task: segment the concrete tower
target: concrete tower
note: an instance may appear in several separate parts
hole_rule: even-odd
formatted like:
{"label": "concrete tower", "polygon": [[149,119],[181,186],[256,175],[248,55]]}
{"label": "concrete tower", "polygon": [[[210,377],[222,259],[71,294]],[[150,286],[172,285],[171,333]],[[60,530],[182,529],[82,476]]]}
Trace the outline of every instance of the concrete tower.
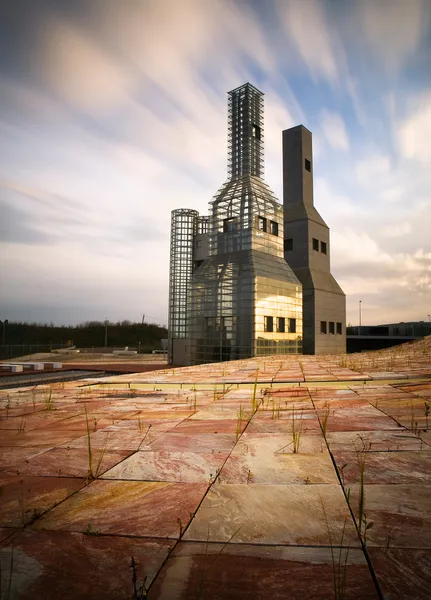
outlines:
{"label": "concrete tower", "polygon": [[284,256],[303,286],[303,354],[341,353],[346,351],[346,310],[344,293],[330,272],[330,242],[329,229],[314,206],[313,189],[312,133],[301,125],[284,131],[282,136],[283,146],[283,191],[284,213]]}
{"label": "concrete tower", "polygon": [[296,352],[302,352],[302,286],[283,257],[283,209],[263,178],[263,94],[249,83],[229,92],[228,119],[228,178],[210,204],[208,235],[209,239],[209,255],[192,275],[188,305],[189,313],[187,330],[190,364],[245,358],[258,355]]}

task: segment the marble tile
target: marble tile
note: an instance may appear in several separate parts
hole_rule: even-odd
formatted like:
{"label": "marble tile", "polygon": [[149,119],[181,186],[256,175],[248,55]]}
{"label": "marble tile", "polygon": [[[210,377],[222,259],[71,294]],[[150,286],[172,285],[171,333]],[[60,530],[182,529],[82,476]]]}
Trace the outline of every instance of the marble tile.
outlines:
{"label": "marble tile", "polygon": [[[284,434],[262,433],[251,433],[247,427],[247,430],[239,439],[232,453],[233,456],[243,456],[250,455],[250,457],[274,454],[282,454],[293,453],[294,449],[293,438],[292,433]],[[301,433],[296,448],[299,454],[327,453],[327,447],[323,435],[319,434],[308,435]]]}
{"label": "marble tile", "polygon": [[[367,545],[372,546],[398,548],[431,549],[431,485],[413,485],[373,484],[364,486],[364,510],[368,523],[373,521],[373,526],[367,531]],[[360,485],[349,485],[350,493],[350,503],[356,519],[358,519],[359,511]]]}
{"label": "marble tile", "polygon": [[[169,552],[172,542],[168,540],[85,535],[58,531],[39,531],[25,530],[15,537],[12,547],[4,547],[0,552],[3,583],[8,585],[11,577],[11,587],[10,598],[54,600],[124,600],[128,600],[134,597],[131,563],[132,555],[136,564],[137,585],[140,586],[144,580],[148,588]],[[7,589],[5,584],[1,589]]]}
{"label": "marble tile", "polygon": [[0,473],[0,483],[1,495],[0,526],[21,527],[31,522],[41,514],[85,486],[85,480],[77,478],[69,478],[18,476],[4,473]]}
{"label": "marble tile", "polygon": [[146,450],[137,452],[105,473],[102,479],[110,479],[177,482],[192,483],[207,483],[213,480],[229,454],[220,452],[207,454],[202,452],[186,452],[152,451]]}
{"label": "marble tile", "polygon": [[302,484],[327,483],[338,484],[337,475],[331,460],[329,453],[306,454],[289,452],[267,452],[257,452],[259,453],[232,454],[227,461],[220,474],[220,481],[225,484]]}
{"label": "marble tile", "polygon": [[[243,485],[216,483],[210,489],[185,535],[185,540],[226,542],[230,540],[239,543],[301,545],[329,545],[331,536],[332,544],[341,543],[343,527],[345,522],[344,545],[358,546],[359,542],[345,499],[340,486],[327,484],[301,485]],[[325,508],[328,525],[327,526],[322,504]]]}
{"label": "marble tile", "polygon": [[391,431],[363,431],[327,432],[327,440],[331,450],[344,450],[351,451],[355,450],[378,451],[396,451],[421,450],[426,449],[426,444],[421,442],[419,437],[406,430],[400,428],[399,430]]}
{"label": "marble tile", "polygon": [[48,529],[83,532],[90,526],[95,531],[106,534],[164,538],[179,538],[180,523],[183,530],[201,501],[207,489],[207,484],[196,484],[97,480],[51,511],[31,527],[38,529]]}
{"label": "marble tile", "polygon": [[202,452],[206,453],[219,452],[223,453],[231,451],[236,442],[236,436],[233,434],[226,434],[222,433],[214,434],[197,434],[175,433],[170,432],[161,436],[152,442],[150,448],[155,451],[156,450],[175,452]]}
{"label": "marble tile", "polygon": [[[229,544],[180,542],[168,559],[149,593],[149,600],[186,600],[197,598],[201,600],[213,600],[217,598],[225,600],[266,600],[270,598],[274,600],[299,599],[327,600],[334,597],[334,568],[330,548],[291,547],[236,544]],[[358,549],[342,550],[340,555],[337,548],[335,569],[346,560],[346,567],[341,569],[341,575],[335,584],[341,593],[341,577],[345,575],[345,593],[342,597],[348,600],[377,600],[378,597],[363,552]]]}
{"label": "marble tile", "polygon": [[427,451],[369,452],[364,453],[348,452],[341,450],[331,450],[345,485],[360,483],[360,470],[359,460],[364,461],[364,484],[405,484],[409,483],[416,484],[431,484],[431,452]]}
{"label": "marble tile", "polygon": [[431,550],[399,549],[394,548],[382,549],[369,547],[368,553],[379,585],[385,599],[392,600],[429,600],[431,587]]}
{"label": "marble tile", "polygon": [[45,447],[52,446],[58,446],[66,443],[74,439],[83,435],[82,430],[59,430],[44,428],[31,430],[33,431],[21,433],[9,431],[4,431],[0,437],[0,447],[11,447],[15,448],[26,447],[36,447],[40,446]]}
{"label": "marble tile", "polygon": [[34,447],[36,448],[28,447],[12,447],[8,448],[4,447],[0,449],[0,469],[7,470],[13,467],[18,463],[29,460],[31,457],[36,456],[52,448],[49,445],[45,447]]}
{"label": "marble tile", "polygon": [[105,451],[99,448],[92,449],[91,466],[87,447],[78,449],[72,448],[54,448],[15,465],[9,471],[22,475],[50,476],[65,477],[87,477],[91,475],[90,470],[92,470],[93,476],[98,476],[122,461],[131,454],[131,451]]}

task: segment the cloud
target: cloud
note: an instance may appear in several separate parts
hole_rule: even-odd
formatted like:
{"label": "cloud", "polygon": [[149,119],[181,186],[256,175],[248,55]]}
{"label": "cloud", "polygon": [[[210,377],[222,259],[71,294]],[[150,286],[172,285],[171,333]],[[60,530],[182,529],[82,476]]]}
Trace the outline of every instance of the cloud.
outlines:
{"label": "cloud", "polygon": [[339,114],[324,110],[321,116],[322,128],[323,134],[330,146],[336,150],[349,150],[349,140],[344,122],[342,118]]}
{"label": "cloud", "polygon": [[431,138],[431,90],[427,90],[417,102],[415,108],[407,118],[398,124],[397,129],[397,137],[400,151],[403,157],[416,160],[424,165],[430,165],[431,161],[431,147],[429,141]]}

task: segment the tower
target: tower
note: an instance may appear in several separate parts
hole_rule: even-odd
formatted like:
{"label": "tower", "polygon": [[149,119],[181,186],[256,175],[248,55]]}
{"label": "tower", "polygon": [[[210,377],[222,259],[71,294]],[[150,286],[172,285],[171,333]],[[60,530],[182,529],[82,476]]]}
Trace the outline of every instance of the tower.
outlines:
{"label": "tower", "polygon": [[282,135],[283,149],[283,193],[284,215],[284,257],[302,284],[303,290],[303,354],[341,353],[346,351],[346,317],[345,294],[330,272],[330,242],[329,229],[314,206],[313,187],[312,133],[301,125],[284,131]]}
{"label": "tower", "polygon": [[208,254],[192,275],[189,289],[187,329],[188,363],[195,364],[251,357],[256,355],[293,353],[302,352],[302,288],[300,282],[283,258],[283,209],[263,178],[263,94],[249,83],[229,92],[228,115],[228,178],[211,202],[208,227]]}

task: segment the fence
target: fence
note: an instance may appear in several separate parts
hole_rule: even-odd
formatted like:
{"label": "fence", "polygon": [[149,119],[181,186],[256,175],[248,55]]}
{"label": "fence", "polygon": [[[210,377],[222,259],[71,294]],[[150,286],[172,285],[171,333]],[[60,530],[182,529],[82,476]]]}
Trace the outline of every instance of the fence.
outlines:
{"label": "fence", "polygon": [[64,348],[68,346],[67,342],[56,344],[52,343],[46,344],[41,344],[37,342],[31,344],[21,343],[23,344],[0,345],[0,360],[7,360],[25,356],[30,356],[34,354],[51,352],[52,350]]}

